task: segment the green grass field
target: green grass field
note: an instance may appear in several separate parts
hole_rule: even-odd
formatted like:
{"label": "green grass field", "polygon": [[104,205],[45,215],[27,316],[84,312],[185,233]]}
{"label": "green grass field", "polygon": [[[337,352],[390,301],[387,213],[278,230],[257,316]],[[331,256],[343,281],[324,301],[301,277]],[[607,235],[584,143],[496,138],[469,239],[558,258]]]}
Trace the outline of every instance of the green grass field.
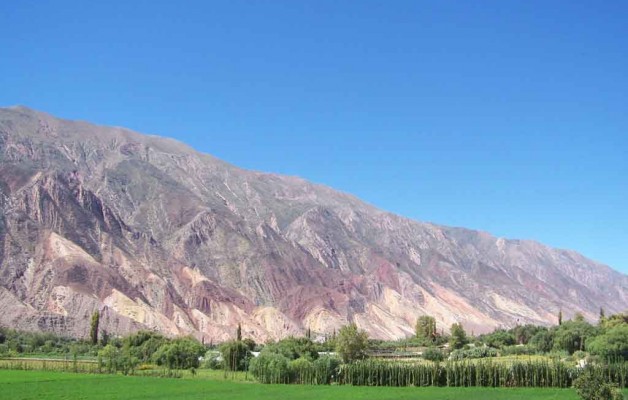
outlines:
{"label": "green grass field", "polygon": [[60,400],[167,399],[265,400],[288,399],[318,400],[369,399],[379,400],[428,399],[441,400],[452,399],[478,400],[497,399],[556,399],[577,399],[575,391],[568,389],[520,389],[464,388],[400,388],[333,386],[271,385],[265,385],[247,382],[237,382],[202,379],[177,379],[79,374],[57,372],[0,370],[0,400]]}

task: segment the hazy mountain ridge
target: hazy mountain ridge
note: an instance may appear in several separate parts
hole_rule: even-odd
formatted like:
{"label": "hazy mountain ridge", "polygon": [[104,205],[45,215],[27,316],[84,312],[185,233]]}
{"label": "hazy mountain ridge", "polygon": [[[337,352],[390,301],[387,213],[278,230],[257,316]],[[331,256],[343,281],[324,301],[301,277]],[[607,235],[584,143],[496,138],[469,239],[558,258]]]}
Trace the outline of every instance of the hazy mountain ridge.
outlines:
{"label": "hazy mountain ridge", "polygon": [[571,251],[552,249],[536,242],[500,239],[482,232],[417,222],[375,209],[352,196],[297,178],[243,170],[175,141],[82,122],[67,121],[21,107],[0,110],[0,304],[9,311],[0,316],[0,323],[27,328],[53,329],[76,335],[86,335],[92,310],[102,310],[105,329],[121,333],[142,327],[157,329],[169,334],[194,333],[217,341],[231,337],[238,322],[246,334],[258,339],[299,333],[308,328],[320,333],[329,332],[352,320],[376,337],[396,337],[409,334],[418,314],[434,314],[442,328],[458,320],[476,332],[518,322],[553,323],[560,308],[566,316],[578,311],[594,319],[602,306],[610,313],[628,309],[628,277]]}

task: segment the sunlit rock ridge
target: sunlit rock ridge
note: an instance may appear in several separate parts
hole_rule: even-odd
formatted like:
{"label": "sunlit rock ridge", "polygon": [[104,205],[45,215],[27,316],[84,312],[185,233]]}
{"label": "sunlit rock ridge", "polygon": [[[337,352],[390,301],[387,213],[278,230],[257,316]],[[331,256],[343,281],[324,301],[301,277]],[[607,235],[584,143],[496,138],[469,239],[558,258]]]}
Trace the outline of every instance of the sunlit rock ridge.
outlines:
{"label": "sunlit rock ridge", "polygon": [[302,334],[308,327],[314,334],[325,335],[352,321],[376,338],[400,338],[411,334],[418,315],[435,315],[440,331],[457,321],[476,333],[526,323],[553,324],[560,309],[567,318],[577,312],[594,320],[602,306],[608,314],[628,310],[628,277],[572,251],[554,249],[532,241],[506,240],[483,232],[419,222],[376,209],[354,197],[298,178],[244,170],[170,139],[139,134],[126,129],[65,120],[23,107],[0,108],[0,324],[22,329],[54,331],[66,335],[86,337],[92,312],[101,312],[101,327],[115,335],[141,329],[153,329],[168,335],[191,334],[213,343],[232,338],[239,323],[244,336],[259,340]]}

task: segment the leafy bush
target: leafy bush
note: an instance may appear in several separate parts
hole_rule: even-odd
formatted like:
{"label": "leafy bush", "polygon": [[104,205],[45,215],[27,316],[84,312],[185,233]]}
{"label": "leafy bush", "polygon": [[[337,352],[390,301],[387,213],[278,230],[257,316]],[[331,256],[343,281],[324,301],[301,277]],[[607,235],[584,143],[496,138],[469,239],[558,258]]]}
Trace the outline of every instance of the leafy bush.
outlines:
{"label": "leafy bush", "polygon": [[149,362],[162,345],[168,341],[167,339],[160,334],[148,331],[140,331],[123,339],[122,344],[128,348],[131,354],[136,357],[142,362]]}
{"label": "leafy bush", "polygon": [[529,345],[517,345],[513,346],[507,346],[501,349],[501,355],[533,355],[537,353],[537,348],[533,346]]}
{"label": "leafy bush", "polygon": [[164,365],[172,369],[174,368],[179,369],[198,368],[199,364],[199,357],[205,354],[205,347],[201,343],[194,339],[190,338],[181,338],[170,341],[172,342],[162,344],[153,356],[154,361],[159,365]]}
{"label": "leafy bush", "polygon": [[573,385],[580,397],[584,400],[620,400],[624,399],[623,395],[616,385],[605,380],[604,374],[589,367],[581,373],[579,377],[575,379]]}
{"label": "leafy bush", "polygon": [[203,366],[206,368],[213,369],[213,370],[222,369],[224,365],[222,356],[220,352],[215,350],[210,350],[205,353]]}
{"label": "leafy bush", "polygon": [[309,360],[305,358],[299,358],[289,362],[288,366],[290,374],[291,382],[299,384],[304,384],[310,382],[311,378],[314,373],[313,363]]}
{"label": "leafy bush", "polygon": [[312,362],[315,370],[315,382],[312,383],[321,384],[329,384],[333,382],[338,376],[338,369],[341,362],[339,358],[331,356],[323,356]]}
{"label": "leafy bush", "polygon": [[442,361],[444,360],[444,356],[443,352],[439,349],[434,347],[430,347],[423,352],[422,356],[424,359],[437,362],[438,361]]}
{"label": "leafy bush", "polygon": [[243,371],[247,369],[249,360],[251,359],[251,354],[247,345],[241,341],[235,341],[225,342],[220,346],[220,350],[223,360],[223,366],[227,369],[233,371]]}
{"label": "leafy bush", "polygon": [[276,353],[281,354],[289,360],[294,360],[300,358],[305,358],[311,361],[318,358],[318,352],[314,343],[309,338],[301,338],[289,337],[274,343],[270,343],[265,346],[264,350]]}
{"label": "leafy bush", "polygon": [[515,345],[515,338],[513,334],[502,329],[498,329],[491,333],[480,336],[480,341],[488,346],[496,348],[501,348],[505,346]]}
{"label": "leafy bush", "polygon": [[100,364],[104,361],[105,370],[110,373],[121,372],[125,375],[132,374],[139,363],[138,359],[130,354],[127,348],[121,349],[110,344],[106,346],[98,353],[99,363]]}
{"label": "leafy bush", "polygon": [[366,332],[362,330],[359,330],[356,324],[349,324],[341,328],[336,339],[336,351],[342,358],[345,363],[366,358],[366,351],[368,344],[368,336]]}
{"label": "leafy bush", "polygon": [[465,350],[455,350],[450,353],[449,359],[452,360],[457,361],[465,359],[473,359],[490,357],[494,357],[498,356],[498,352],[496,349],[488,347],[478,347]]}
{"label": "leafy bush", "polygon": [[252,359],[250,363],[249,370],[254,377],[258,379],[262,383],[289,383],[290,379],[289,360],[283,355],[269,351],[263,350],[258,357]]}
{"label": "leafy bush", "polygon": [[628,324],[623,323],[613,326],[604,333],[592,339],[587,341],[586,346],[587,350],[606,359],[617,359],[628,360]]}

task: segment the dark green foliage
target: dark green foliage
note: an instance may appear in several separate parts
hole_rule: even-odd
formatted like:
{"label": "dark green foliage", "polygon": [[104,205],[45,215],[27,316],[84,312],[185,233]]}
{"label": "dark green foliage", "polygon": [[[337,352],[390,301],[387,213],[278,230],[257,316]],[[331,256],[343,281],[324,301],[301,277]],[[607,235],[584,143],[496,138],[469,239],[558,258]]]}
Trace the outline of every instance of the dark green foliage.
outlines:
{"label": "dark green foliage", "polygon": [[204,356],[203,367],[214,370],[221,369],[224,367],[222,355],[219,351],[215,350],[208,350]]}
{"label": "dark green foliage", "polygon": [[98,344],[99,324],[99,312],[95,311],[92,316],[90,326],[90,339],[92,344],[94,345]]}
{"label": "dark green foliage", "polygon": [[246,338],[242,340],[242,341],[249,350],[250,351],[254,351],[257,346],[256,342],[252,339],[248,338]]}
{"label": "dark green foliage", "polygon": [[261,352],[259,356],[251,360],[249,371],[257,379],[262,383],[287,383],[310,384],[329,384],[337,381],[340,360],[334,357],[326,356],[321,357],[312,362],[308,359],[304,358],[299,358],[291,361],[281,354],[268,351],[266,349]]}
{"label": "dark green foliage", "polygon": [[281,354],[263,350],[258,357],[251,360],[249,370],[254,377],[262,383],[290,383],[291,379],[288,365],[289,361],[286,357]]}
{"label": "dark green foliage", "polygon": [[507,346],[502,348],[499,354],[505,356],[508,355],[532,355],[538,353],[537,348],[531,345],[516,345],[512,346]]}
{"label": "dark green foliage", "polygon": [[148,331],[140,331],[126,337],[122,341],[124,347],[129,349],[130,354],[137,358],[144,363],[152,361],[154,355],[159,349],[163,345],[169,341],[159,333]]}
{"label": "dark green foliage", "polygon": [[294,378],[290,379],[292,383],[301,384],[306,384],[311,382],[314,374],[314,368],[313,363],[309,360],[305,358],[298,358],[298,359],[290,361],[288,365],[290,376]]}
{"label": "dark green foliage", "polygon": [[451,352],[449,358],[454,361],[459,361],[465,359],[472,359],[492,357],[497,357],[499,352],[495,349],[490,347],[476,347],[467,350],[459,349]]}
{"label": "dark green foliage", "polygon": [[346,364],[348,363],[366,358],[366,351],[368,343],[368,337],[366,332],[362,330],[358,330],[357,325],[353,324],[349,324],[341,328],[336,339],[336,351]]}
{"label": "dark green foliage", "polygon": [[100,340],[100,344],[102,347],[106,346],[109,342],[110,337],[108,332],[107,331],[103,329],[102,331],[101,329]]}
{"label": "dark green foliage", "polygon": [[238,326],[236,332],[236,339],[237,341],[241,341],[242,339],[242,331],[241,324],[238,324]]}
{"label": "dark green foliage", "polygon": [[624,313],[620,313],[622,314],[616,314],[605,318],[602,324],[601,324],[603,329],[609,329],[615,326],[624,324],[628,324],[628,314]]}
{"label": "dark green foliage", "polygon": [[515,344],[515,338],[513,334],[503,329],[498,329],[493,332],[489,334],[481,335],[479,338],[481,342],[491,347],[497,348],[501,348],[505,346],[509,346]]}
{"label": "dark green foliage", "polygon": [[587,366],[574,381],[573,385],[580,397],[584,400],[619,400],[623,399],[623,396],[616,384],[609,382],[602,372]]}
{"label": "dark green foliage", "polygon": [[553,350],[563,350],[571,354],[578,350],[584,350],[584,344],[587,339],[596,335],[598,330],[596,328],[584,320],[564,321],[555,331],[553,345]]}
{"label": "dark green foliage", "polygon": [[153,356],[153,360],[159,365],[163,365],[173,369],[182,369],[197,368],[199,365],[199,357],[205,354],[206,348],[199,342],[192,338],[178,338],[166,343],[162,344]]}
{"label": "dark green foliage", "polygon": [[312,384],[329,384],[334,382],[338,377],[338,370],[340,365],[340,361],[337,357],[329,356],[323,356],[316,359],[313,363],[315,374]]}
{"label": "dark green foliage", "polygon": [[444,360],[444,356],[443,352],[439,349],[435,347],[431,347],[427,349],[422,353],[422,357],[427,360],[438,362],[438,361],[442,361]]}
{"label": "dark green foliage", "polygon": [[251,358],[251,354],[249,349],[246,344],[241,341],[230,341],[222,344],[219,349],[222,356],[225,369],[233,371],[242,371],[248,369],[248,364]]}
{"label": "dark green foliage", "polygon": [[468,341],[465,330],[460,323],[453,323],[450,329],[450,339],[449,343],[451,349],[459,349],[469,342]]}
{"label": "dark green foliage", "polygon": [[26,332],[0,327],[0,334],[3,339],[0,349],[8,355],[29,354],[43,354],[58,355],[76,353],[79,355],[88,355],[95,356],[100,348],[92,345],[90,341],[80,340],[58,336],[49,332]]}
{"label": "dark green foliage", "polygon": [[417,338],[432,341],[436,338],[437,333],[436,328],[436,322],[435,318],[427,315],[423,315],[425,316],[420,316],[417,320],[415,328],[415,333]]}
{"label": "dark green foliage", "polygon": [[[383,361],[367,360],[341,366],[339,372],[339,382],[343,384],[374,386],[437,386],[460,387],[478,386],[493,387],[541,387],[568,388],[572,386],[574,380],[581,371],[577,368],[568,366],[564,363],[534,362],[516,362],[512,364],[496,363],[489,361],[472,361],[437,363],[431,365],[425,364],[397,363]],[[628,378],[628,366],[624,363],[610,365],[603,367],[596,367],[597,373],[607,376],[609,381],[617,383],[624,388]]]}
{"label": "dark green foliage", "polygon": [[511,332],[515,340],[515,344],[528,344],[532,337],[541,331],[546,331],[547,329],[543,327],[536,326],[536,325],[527,324],[525,325],[519,325],[512,329],[511,328]]}
{"label": "dark green foliage", "polygon": [[289,360],[294,360],[298,358],[305,358],[312,361],[318,358],[318,353],[317,346],[309,339],[305,337],[297,338],[293,337],[289,337],[274,343],[268,343],[264,348],[265,351],[281,354]]}
{"label": "dark green foliage", "polygon": [[602,334],[586,342],[586,349],[593,354],[598,355],[606,359],[615,360],[621,359],[625,361],[628,360],[628,324],[620,324],[608,329]]}
{"label": "dark green foliage", "polygon": [[102,364],[106,372],[110,373],[121,372],[126,375],[133,373],[133,372],[139,363],[138,359],[130,354],[128,348],[119,348],[110,344],[101,349],[98,354],[99,360],[99,366]]}
{"label": "dark green foliage", "polygon": [[539,352],[545,353],[551,351],[553,347],[554,335],[554,331],[544,330],[540,330],[530,339],[529,344],[537,349],[538,353]]}

